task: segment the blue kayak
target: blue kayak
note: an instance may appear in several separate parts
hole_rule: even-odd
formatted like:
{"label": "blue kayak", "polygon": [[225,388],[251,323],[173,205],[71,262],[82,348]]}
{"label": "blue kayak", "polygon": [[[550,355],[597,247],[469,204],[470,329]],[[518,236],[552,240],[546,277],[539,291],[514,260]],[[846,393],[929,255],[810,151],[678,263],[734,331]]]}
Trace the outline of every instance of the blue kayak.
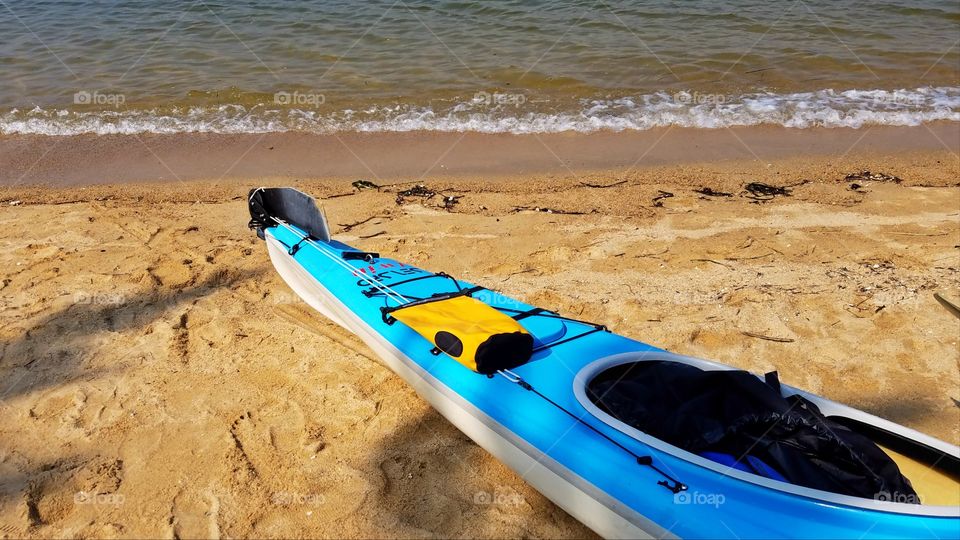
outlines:
{"label": "blue kayak", "polygon": [[[250,194],[251,226],[265,242],[273,265],[292,290],[317,311],[361,338],[389,367],[462,432],[521,475],[532,486],[601,536],[613,538],[663,537],[704,538],[960,538],[960,507],[950,498],[960,492],[957,480],[960,448],[878,417],[778,383],[714,362],[678,355],[612,332],[601,324],[578,320],[532,306],[477,285],[354,248],[331,238],[325,219],[309,196],[289,188],[258,188]],[[844,493],[844,486],[826,489],[780,463],[798,463],[791,440],[770,442],[769,433],[779,432],[794,412],[783,409],[744,452],[723,452],[733,437],[756,426],[741,423],[682,439],[718,441],[708,452],[659,434],[689,428],[693,412],[647,418],[629,411],[688,410],[701,397],[687,395],[673,405],[668,402],[675,389],[699,380],[704,393],[723,391],[728,384],[754,388],[799,407],[835,429],[791,424],[791,432],[819,438],[811,443],[825,452],[845,452],[838,464],[804,450],[817,473],[847,474],[841,477],[885,487],[883,475],[864,468],[879,459],[909,492],[884,488],[869,495]],[[869,439],[870,450],[850,451],[845,442]],[[643,392],[643,377],[667,382]],[[615,402],[597,390],[603,388],[625,398]],[[659,402],[636,408],[656,395]],[[922,474],[910,473],[918,463]]]}

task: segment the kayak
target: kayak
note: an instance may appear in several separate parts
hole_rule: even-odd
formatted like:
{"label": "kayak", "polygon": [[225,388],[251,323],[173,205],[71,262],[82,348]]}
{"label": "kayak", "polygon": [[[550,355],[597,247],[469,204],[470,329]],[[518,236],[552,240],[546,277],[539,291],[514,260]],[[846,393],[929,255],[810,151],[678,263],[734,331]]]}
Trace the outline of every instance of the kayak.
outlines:
{"label": "kayak", "polygon": [[249,193],[250,225],[265,242],[273,266],[293,291],[315,310],[361,338],[389,367],[459,430],[515,471],[541,493],[602,537],[763,538],[960,538],[960,448],[895,423],[780,383],[775,374],[755,375],[711,361],[679,355],[615,333],[599,323],[579,320],[525,303],[441,272],[431,272],[332,240],[327,222],[312,197],[291,188],[256,188]]}

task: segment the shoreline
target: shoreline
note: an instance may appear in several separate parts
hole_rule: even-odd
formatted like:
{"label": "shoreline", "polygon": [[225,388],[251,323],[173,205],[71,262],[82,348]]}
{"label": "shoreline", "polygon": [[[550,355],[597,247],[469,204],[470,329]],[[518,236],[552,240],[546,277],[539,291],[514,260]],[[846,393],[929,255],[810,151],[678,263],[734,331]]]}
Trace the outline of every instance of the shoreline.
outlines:
{"label": "shoreline", "polygon": [[732,162],[831,157],[848,161],[851,156],[877,157],[893,154],[960,152],[960,123],[941,122],[915,127],[878,126],[859,129],[837,128],[794,129],[770,126],[718,129],[670,128],[642,131],[526,135],[422,132],[318,135],[305,133],[278,133],[234,135],[193,133],[164,135],[84,135],[68,136],[12,135],[0,136],[0,162],[7,164],[0,172],[0,187],[42,185],[54,187],[106,183],[213,180],[229,178],[305,178],[356,177],[382,182],[413,178],[587,173],[591,171]]}

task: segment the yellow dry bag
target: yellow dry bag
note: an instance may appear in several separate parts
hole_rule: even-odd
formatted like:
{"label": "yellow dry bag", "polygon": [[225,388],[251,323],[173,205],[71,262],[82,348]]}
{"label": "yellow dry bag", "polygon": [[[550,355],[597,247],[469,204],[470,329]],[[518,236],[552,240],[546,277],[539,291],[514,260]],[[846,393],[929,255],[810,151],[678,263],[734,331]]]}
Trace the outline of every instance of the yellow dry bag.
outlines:
{"label": "yellow dry bag", "polygon": [[414,303],[390,310],[390,315],[403,323],[434,344],[438,353],[442,351],[473,371],[483,374],[492,374],[502,369],[509,369],[521,365],[531,358],[534,338],[515,320],[485,303],[466,295],[459,295],[448,298]]}

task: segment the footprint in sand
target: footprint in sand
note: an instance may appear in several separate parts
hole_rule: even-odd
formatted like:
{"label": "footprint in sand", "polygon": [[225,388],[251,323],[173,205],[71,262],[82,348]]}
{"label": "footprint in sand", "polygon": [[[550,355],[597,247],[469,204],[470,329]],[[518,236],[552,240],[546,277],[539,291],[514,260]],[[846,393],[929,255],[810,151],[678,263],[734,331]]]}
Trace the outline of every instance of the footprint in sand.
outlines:
{"label": "footprint in sand", "polygon": [[170,515],[168,519],[169,533],[173,538],[206,538],[217,539],[221,538],[220,523],[220,511],[221,503],[220,498],[210,488],[203,490],[196,490],[182,491],[175,496],[171,508]]}
{"label": "footprint in sand", "polygon": [[116,385],[108,381],[100,381],[95,384],[69,385],[44,394],[33,402],[28,409],[28,416],[34,421],[55,430],[59,437],[70,439],[78,437],[88,439],[99,430],[114,424],[124,416]]}
{"label": "footprint in sand", "polygon": [[76,459],[64,459],[42,464],[32,469],[20,492],[20,501],[17,507],[17,520],[24,529],[31,530],[50,525],[63,526],[67,523],[78,520],[76,516],[88,514],[94,506],[101,507],[106,501],[102,497],[118,497],[117,491],[122,481],[122,465],[111,459],[96,458],[83,464]]}

